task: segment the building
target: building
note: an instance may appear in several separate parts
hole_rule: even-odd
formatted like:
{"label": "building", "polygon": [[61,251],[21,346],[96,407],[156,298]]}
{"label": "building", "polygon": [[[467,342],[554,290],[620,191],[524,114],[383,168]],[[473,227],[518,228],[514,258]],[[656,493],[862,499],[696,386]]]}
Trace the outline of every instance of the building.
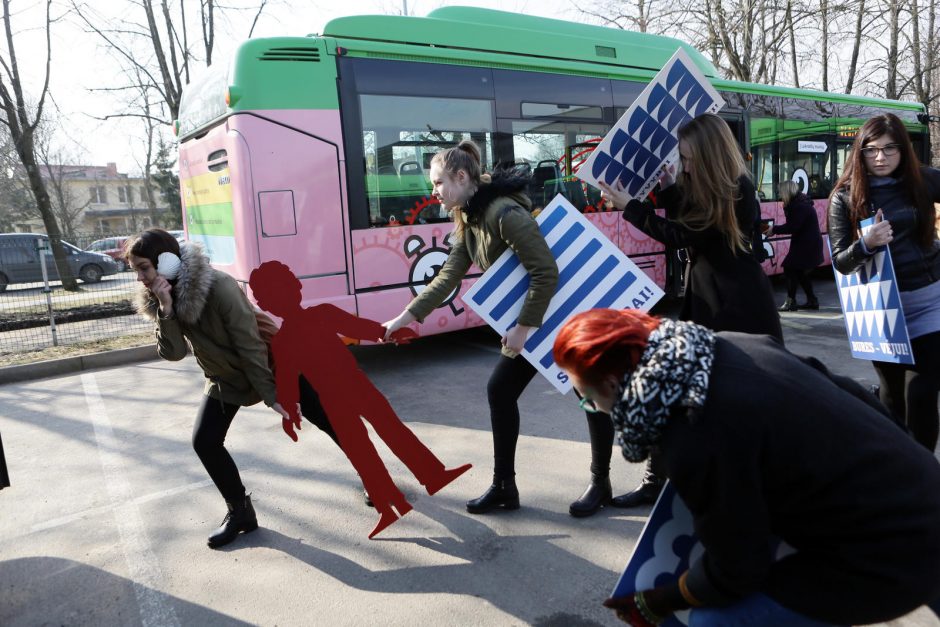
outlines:
{"label": "building", "polygon": [[[104,166],[56,165],[46,167],[47,189],[62,231],[88,235],[129,234],[152,226],[151,211],[148,204],[145,179],[118,172],[116,163],[111,162]],[[42,220],[36,216],[17,222],[16,227],[19,232],[45,232]],[[152,186],[157,213],[162,214],[169,210],[158,188]],[[70,220],[70,225],[62,224]]]}

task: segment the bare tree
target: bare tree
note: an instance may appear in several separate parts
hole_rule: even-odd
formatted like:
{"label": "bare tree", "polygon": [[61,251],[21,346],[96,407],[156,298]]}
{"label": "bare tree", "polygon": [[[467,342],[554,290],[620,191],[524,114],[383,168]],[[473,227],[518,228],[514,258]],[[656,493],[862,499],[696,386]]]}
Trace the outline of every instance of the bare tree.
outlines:
{"label": "bare tree", "polygon": [[46,184],[37,161],[35,141],[35,135],[43,116],[43,110],[49,89],[51,58],[51,32],[53,20],[51,13],[51,0],[46,0],[44,24],[46,55],[43,85],[33,107],[28,106],[16,52],[10,6],[10,0],[2,0],[4,30],[6,47],[5,54],[0,54],[0,105],[3,111],[0,122],[7,127],[22,165],[25,170],[29,185],[52,245],[54,258],[63,286],[66,290],[78,291],[78,285],[66,261],[66,254],[61,242],[61,232],[53,210]]}
{"label": "bare tree", "polygon": [[76,235],[77,221],[91,202],[90,198],[78,199],[75,195],[73,186],[68,183],[76,176],[84,172],[85,168],[79,164],[85,160],[72,152],[56,146],[53,139],[56,134],[57,127],[45,122],[36,137],[36,152],[42,175],[46,182],[49,191],[52,210],[60,225],[63,237],[73,241]]}

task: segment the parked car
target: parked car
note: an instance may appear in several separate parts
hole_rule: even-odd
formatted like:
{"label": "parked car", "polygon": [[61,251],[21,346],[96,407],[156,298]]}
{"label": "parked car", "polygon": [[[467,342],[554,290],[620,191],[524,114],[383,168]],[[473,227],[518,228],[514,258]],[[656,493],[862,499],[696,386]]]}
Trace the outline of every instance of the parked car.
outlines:
{"label": "parked car", "polygon": [[181,243],[185,241],[185,230],[171,230],[167,232],[176,238]]}
{"label": "parked car", "polygon": [[[46,256],[46,268],[49,281],[59,279],[48,238],[45,234],[20,233],[0,234],[0,292],[4,292],[9,284],[41,282],[43,278],[40,260],[40,249]],[[101,253],[84,251],[69,243],[62,242],[67,254],[67,262],[73,274],[84,283],[97,283],[103,276],[117,274],[118,266],[110,256]]]}
{"label": "parked car", "polygon": [[88,251],[106,254],[112,258],[118,265],[120,271],[122,272],[128,269],[124,254],[124,246],[129,237],[114,237],[102,239],[95,241],[84,250]]}

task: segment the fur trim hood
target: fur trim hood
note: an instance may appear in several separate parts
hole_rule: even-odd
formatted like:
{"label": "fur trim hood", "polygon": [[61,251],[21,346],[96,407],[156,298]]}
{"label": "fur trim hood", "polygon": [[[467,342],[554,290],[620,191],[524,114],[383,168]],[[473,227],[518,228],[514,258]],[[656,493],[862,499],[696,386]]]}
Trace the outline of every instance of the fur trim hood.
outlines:
{"label": "fur trim hood", "polygon": [[487,207],[497,198],[509,196],[527,210],[531,210],[532,204],[525,191],[531,182],[530,177],[521,175],[511,170],[503,169],[497,169],[489,177],[489,182],[481,186],[466,204],[465,213],[469,222],[476,222],[484,213]]}
{"label": "fur trim hood", "polygon": [[[189,241],[181,244],[181,265],[179,274],[173,285],[174,313],[180,321],[187,325],[194,326],[199,319],[205,306],[215,278],[215,274],[201,243]],[[134,302],[137,312],[152,320],[156,320],[158,313],[158,303],[151,293],[144,285],[140,284],[134,298]]]}

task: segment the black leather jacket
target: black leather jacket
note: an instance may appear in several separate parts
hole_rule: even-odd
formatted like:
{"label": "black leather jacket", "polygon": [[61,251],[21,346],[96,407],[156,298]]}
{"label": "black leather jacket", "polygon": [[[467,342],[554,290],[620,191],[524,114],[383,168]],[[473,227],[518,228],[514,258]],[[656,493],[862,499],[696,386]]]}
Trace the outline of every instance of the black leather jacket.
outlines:
{"label": "black leather jacket", "polygon": [[[870,215],[874,215],[877,209],[882,209],[884,216],[892,225],[893,239],[890,245],[896,279],[900,291],[911,291],[925,287],[940,279],[940,241],[935,237],[930,246],[924,247],[917,242],[918,213],[905,197],[903,180],[889,184],[870,188]],[[849,217],[850,195],[845,189],[836,192],[831,199],[828,211],[828,226],[833,262],[839,273],[848,274],[857,271],[871,256],[866,255]],[[922,166],[921,173],[932,202],[940,202],[940,170]]]}

